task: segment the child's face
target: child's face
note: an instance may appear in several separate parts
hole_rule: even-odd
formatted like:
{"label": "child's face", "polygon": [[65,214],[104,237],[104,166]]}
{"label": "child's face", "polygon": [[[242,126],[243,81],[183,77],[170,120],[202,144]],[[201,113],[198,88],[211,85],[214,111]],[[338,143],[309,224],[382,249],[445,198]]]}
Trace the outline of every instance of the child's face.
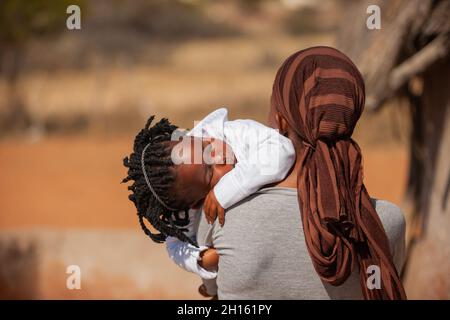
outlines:
{"label": "child's face", "polygon": [[236,161],[233,153],[231,149],[226,143],[221,140],[213,139],[203,139],[194,137],[185,138],[180,142],[174,142],[173,153],[176,153],[179,161],[175,166],[176,174],[175,192],[181,197],[182,202],[187,204],[191,208],[196,208],[200,206],[208,193],[226,173],[232,170]]}

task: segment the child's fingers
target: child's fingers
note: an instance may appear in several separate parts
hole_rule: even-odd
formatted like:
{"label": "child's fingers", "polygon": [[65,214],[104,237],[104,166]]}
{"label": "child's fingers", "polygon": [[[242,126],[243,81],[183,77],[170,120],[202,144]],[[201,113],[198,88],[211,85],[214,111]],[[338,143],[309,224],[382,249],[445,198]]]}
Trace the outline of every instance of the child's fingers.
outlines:
{"label": "child's fingers", "polygon": [[225,221],[225,214],[224,209],[220,207],[219,209],[218,207],[218,217],[220,225],[223,226]]}
{"label": "child's fingers", "polygon": [[203,210],[205,214],[205,216],[209,224],[211,224],[211,202],[209,196],[209,195],[205,198]]}
{"label": "child's fingers", "polygon": [[216,221],[217,215],[217,210],[215,206],[211,206],[210,214],[211,224],[214,223],[215,219]]}
{"label": "child's fingers", "polygon": [[205,215],[208,222],[210,225],[212,222],[212,217],[211,210],[209,209],[206,211],[205,209]]}
{"label": "child's fingers", "polygon": [[212,224],[216,218],[215,209],[213,206],[214,205],[208,205],[205,209],[204,207],[205,215],[205,216],[209,224]]}

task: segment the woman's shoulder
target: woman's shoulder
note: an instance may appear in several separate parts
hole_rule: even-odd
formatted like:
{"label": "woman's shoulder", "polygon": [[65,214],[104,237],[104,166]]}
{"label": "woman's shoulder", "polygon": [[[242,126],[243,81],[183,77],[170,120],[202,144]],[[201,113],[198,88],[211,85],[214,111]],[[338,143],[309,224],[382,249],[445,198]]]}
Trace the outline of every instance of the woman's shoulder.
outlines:
{"label": "woman's shoulder", "polygon": [[405,218],[401,209],[396,205],[386,200],[372,199],[375,208],[378,214],[387,234],[389,238],[396,237],[400,237],[404,236],[406,225]]}
{"label": "woman's shoulder", "polygon": [[380,215],[385,215],[390,216],[394,219],[398,219],[403,221],[404,219],[402,211],[399,206],[389,201],[381,199],[374,199],[373,197],[372,202],[376,210],[379,214]]}
{"label": "woman's shoulder", "polygon": [[392,257],[398,272],[400,273],[404,264],[406,255],[405,246],[406,225],[404,216],[400,208],[396,205],[388,201],[384,200],[373,199],[376,210],[379,216],[389,240]]}

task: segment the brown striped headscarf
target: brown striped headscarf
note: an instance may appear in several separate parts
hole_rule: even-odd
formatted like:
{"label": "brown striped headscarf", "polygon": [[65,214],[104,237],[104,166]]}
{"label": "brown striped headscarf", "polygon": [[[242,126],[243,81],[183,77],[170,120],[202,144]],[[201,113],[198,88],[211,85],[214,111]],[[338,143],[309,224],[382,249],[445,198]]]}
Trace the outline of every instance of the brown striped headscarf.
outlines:
{"label": "brown striped headscarf", "polygon": [[[328,47],[313,47],[295,53],[286,60],[278,71],[274,82],[271,103],[271,114],[277,113],[282,116],[304,145],[299,154],[301,165],[298,176],[298,197],[307,247],[316,271],[323,281],[335,286],[343,284],[350,275],[355,266],[359,267],[361,289],[365,299],[406,299],[405,292],[392,260],[387,236],[363,182],[362,156],[359,146],[350,138],[363,110],[365,101],[365,91],[363,78],[351,60],[338,50]],[[378,265],[381,276],[381,289],[369,289],[365,282],[372,272],[366,273],[370,265]]]}

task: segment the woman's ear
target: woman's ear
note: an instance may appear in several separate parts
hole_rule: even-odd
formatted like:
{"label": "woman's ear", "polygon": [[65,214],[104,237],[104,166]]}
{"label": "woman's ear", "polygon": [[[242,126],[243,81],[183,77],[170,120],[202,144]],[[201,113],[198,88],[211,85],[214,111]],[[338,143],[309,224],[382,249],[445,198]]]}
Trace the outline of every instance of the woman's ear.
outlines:
{"label": "woman's ear", "polygon": [[275,119],[277,123],[277,126],[279,130],[280,134],[284,135],[282,136],[287,136],[288,134],[288,125],[286,120],[281,115],[277,113],[275,116]]}
{"label": "woman's ear", "polygon": [[280,115],[272,105],[271,110],[270,108],[268,123],[271,128],[278,129],[280,134],[287,136],[288,134],[288,124],[284,117]]}
{"label": "woman's ear", "polygon": [[269,127],[273,128],[274,129],[279,129],[278,122],[278,121],[276,117],[277,113],[274,106],[272,105],[269,111],[268,119],[268,123]]}

